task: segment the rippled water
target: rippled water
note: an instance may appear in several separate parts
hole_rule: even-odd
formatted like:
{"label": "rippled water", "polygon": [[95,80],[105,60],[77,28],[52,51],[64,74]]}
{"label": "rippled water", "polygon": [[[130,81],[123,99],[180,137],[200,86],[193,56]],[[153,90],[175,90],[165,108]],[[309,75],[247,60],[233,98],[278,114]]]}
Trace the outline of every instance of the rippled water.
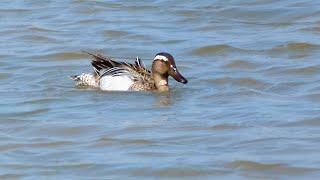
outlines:
{"label": "rippled water", "polygon": [[[239,0],[167,1],[87,1],[81,0],[59,1],[36,1],[1,0],[0,5],[0,99],[0,179],[176,179],[315,179],[320,176],[320,107],[320,2],[311,0],[281,1],[252,0],[247,2]],[[171,91],[164,93],[127,92],[102,92],[94,89],[77,87],[66,77],[84,72],[91,72],[89,57],[80,50],[107,55],[119,60],[132,61],[139,55],[149,66],[156,53],[163,51],[169,52],[175,56],[179,70],[190,82],[186,85],[179,84],[170,78]]]}

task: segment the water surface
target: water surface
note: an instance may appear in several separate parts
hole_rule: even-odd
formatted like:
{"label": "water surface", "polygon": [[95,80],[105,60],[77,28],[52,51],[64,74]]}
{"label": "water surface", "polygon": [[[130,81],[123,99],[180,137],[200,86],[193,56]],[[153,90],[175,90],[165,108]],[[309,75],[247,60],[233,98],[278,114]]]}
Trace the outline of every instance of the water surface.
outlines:
{"label": "water surface", "polygon": [[[320,13],[320,2],[310,0],[276,1],[254,0],[247,2],[237,0],[223,1],[214,0],[190,1],[87,1],[77,0],[63,1],[13,1],[5,0],[0,2],[0,99],[0,179],[303,179],[317,179],[320,175],[320,130],[320,62]],[[136,56],[141,57],[149,67],[155,54],[164,51],[174,55],[179,70],[190,82],[185,86],[170,79],[171,90],[165,93],[133,92],[104,92],[94,89],[76,87],[67,76],[92,71],[88,55],[84,54],[81,50],[108,55],[118,60],[133,61]]]}

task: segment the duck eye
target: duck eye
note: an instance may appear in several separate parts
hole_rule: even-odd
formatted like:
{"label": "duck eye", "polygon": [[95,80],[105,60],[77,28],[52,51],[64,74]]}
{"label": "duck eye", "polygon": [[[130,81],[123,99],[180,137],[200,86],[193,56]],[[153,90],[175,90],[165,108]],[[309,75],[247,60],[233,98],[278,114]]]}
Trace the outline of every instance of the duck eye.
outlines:
{"label": "duck eye", "polygon": [[177,72],[177,70],[174,66],[173,68],[173,65],[170,65],[170,67],[174,70],[172,71]]}

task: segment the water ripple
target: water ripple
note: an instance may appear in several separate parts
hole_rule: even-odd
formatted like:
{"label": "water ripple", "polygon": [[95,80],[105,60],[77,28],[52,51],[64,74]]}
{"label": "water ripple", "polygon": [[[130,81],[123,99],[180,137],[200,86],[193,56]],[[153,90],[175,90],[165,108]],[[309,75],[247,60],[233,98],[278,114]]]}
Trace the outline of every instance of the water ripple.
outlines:
{"label": "water ripple", "polygon": [[212,55],[218,53],[222,53],[228,51],[242,51],[242,49],[235,48],[231,46],[227,45],[212,45],[203,47],[197,49],[192,52],[193,55],[204,56]]}
{"label": "water ripple", "polygon": [[[129,179],[218,179],[317,179],[320,173],[319,164],[319,125],[320,79],[319,2],[310,0],[289,1],[263,0],[245,1],[163,1],[82,1],[18,1],[2,0],[0,14],[0,33],[2,40],[0,44],[0,141],[0,179]],[[119,60],[133,62],[137,55],[143,59],[150,69],[155,53],[163,51],[173,54],[180,72],[190,81],[184,86],[169,77],[170,91],[165,93],[143,92],[105,92],[87,87],[77,87],[67,76],[92,71],[90,57],[81,50],[107,55]]]}
{"label": "water ripple", "polygon": [[271,177],[269,176],[270,174],[268,173],[275,173],[279,175],[281,174],[284,175],[289,173],[296,174],[306,173],[309,172],[316,171],[317,169],[310,168],[296,167],[291,167],[285,164],[277,163],[261,163],[250,161],[236,160],[238,161],[231,162],[229,165],[235,168],[237,168],[241,170],[256,172],[258,171],[262,171],[266,172],[265,177]]}

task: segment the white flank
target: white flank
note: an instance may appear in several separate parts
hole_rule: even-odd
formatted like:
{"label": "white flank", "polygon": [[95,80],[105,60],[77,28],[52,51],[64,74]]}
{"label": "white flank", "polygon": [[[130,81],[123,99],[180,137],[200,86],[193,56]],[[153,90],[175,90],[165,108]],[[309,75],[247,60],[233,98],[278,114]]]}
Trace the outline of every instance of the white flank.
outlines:
{"label": "white flank", "polygon": [[167,57],[160,55],[156,55],[158,56],[155,56],[154,60],[159,59],[157,60],[168,61]]}
{"label": "white flank", "polygon": [[129,90],[130,86],[134,83],[128,76],[114,76],[108,75],[110,76],[103,76],[100,80],[100,88],[101,90],[112,91],[125,91]]}

